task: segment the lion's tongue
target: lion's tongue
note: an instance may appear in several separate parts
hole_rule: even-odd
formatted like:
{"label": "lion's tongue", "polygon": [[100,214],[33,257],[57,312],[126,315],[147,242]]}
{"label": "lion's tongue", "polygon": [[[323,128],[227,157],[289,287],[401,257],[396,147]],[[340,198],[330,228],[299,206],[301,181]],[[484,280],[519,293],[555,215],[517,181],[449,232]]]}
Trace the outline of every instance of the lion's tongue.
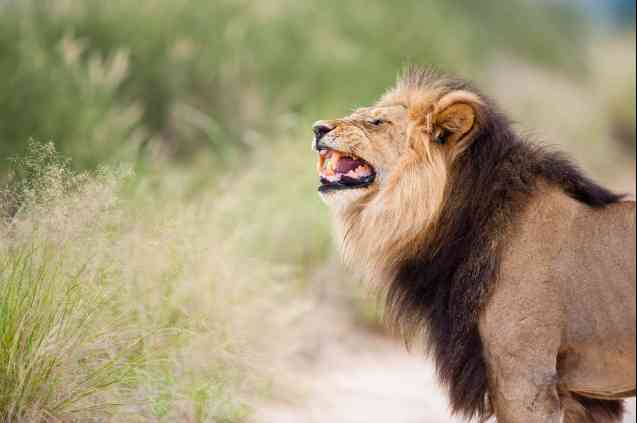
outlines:
{"label": "lion's tongue", "polygon": [[355,169],[359,166],[363,164],[362,162],[349,157],[342,157],[336,162],[334,170],[337,173],[345,174]]}

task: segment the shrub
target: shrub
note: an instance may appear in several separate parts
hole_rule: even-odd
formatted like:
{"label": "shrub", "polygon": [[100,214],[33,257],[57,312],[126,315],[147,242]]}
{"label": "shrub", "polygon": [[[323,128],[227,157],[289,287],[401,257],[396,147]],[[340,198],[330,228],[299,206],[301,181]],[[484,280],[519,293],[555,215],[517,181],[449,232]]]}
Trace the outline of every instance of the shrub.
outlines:
{"label": "shrub", "polygon": [[[23,153],[28,139],[53,140],[64,154],[72,157],[74,167],[87,168],[109,159],[135,156],[133,150],[140,145],[153,147],[174,157],[189,160],[197,153],[208,150],[221,157],[238,147],[250,147],[252,132],[269,131],[273,117],[285,113],[341,113],[355,101],[368,102],[390,83],[400,68],[408,61],[439,66],[450,71],[470,70],[476,75],[494,55],[506,52],[545,64],[572,69],[582,62],[575,35],[582,36],[576,15],[565,6],[535,5],[522,0],[503,3],[497,0],[481,1],[426,2],[409,0],[398,5],[380,1],[326,1],[292,2],[285,0],[195,1],[141,0],[133,4],[125,0],[47,1],[28,0],[0,5],[0,71],[5,77],[0,82],[0,116],[0,157]],[[129,137],[132,128],[143,130],[141,135]]]}
{"label": "shrub", "polygon": [[[123,421],[174,420],[245,422],[255,401],[268,393],[271,368],[267,364],[295,345],[285,340],[295,332],[291,326],[307,308],[302,290],[307,268],[321,258],[327,237],[321,217],[295,216],[295,206],[275,208],[258,196],[258,181],[270,191],[282,174],[248,172],[192,194],[189,188],[197,177],[177,169],[148,170],[146,174],[132,179],[124,169],[77,173],[68,168],[50,144],[32,144],[30,154],[18,162],[18,174],[26,175],[19,184],[5,190],[5,197],[19,198],[18,205],[0,221],[0,369],[0,409],[4,420],[46,421],[53,418],[68,421]],[[314,181],[304,177],[286,187],[313,193],[304,185]],[[289,197],[283,185],[278,196],[283,201],[302,201],[306,198]],[[232,217],[251,216],[240,224]],[[296,255],[284,254],[293,244]],[[273,225],[255,227],[268,219]],[[291,158],[300,155],[297,150],[288,152]]]}
{"label": "shrub", "polygon": [[135,328],[131,328],[125,316],[115,314],[117,296],[112,292],[118,287],[109,285],[109,276],[102,272],[90,278],[82,269],[74,271],[66,268],[60,251],[52,251],[38,244],[4,250],[0,256],[0,369],[0,422],[66,420],[99,416],[125,401],[126,387],[134,385],[145,358],[139,352],[143,338]]}

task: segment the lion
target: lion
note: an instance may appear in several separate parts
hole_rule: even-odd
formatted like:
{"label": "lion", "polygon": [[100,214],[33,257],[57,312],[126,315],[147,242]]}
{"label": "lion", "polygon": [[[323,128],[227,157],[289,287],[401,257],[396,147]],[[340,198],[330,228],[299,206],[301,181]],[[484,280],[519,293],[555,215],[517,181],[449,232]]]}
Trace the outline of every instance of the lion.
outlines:
{"label": "lion", "polygon": [[443,77],[424,69],[410,68],[373,106],[361,108],[344,118],[318,121],[313,127],[315,148],[319,154],[320,195],[331,210],[342,258],[384,293],[387,320],[408,340],[421,333],[442,385],[447,387],[452,413],[484,421],[495,415],[499,423],[619,422],[623,412],[622,399],[636,395],[635,203],[593,182],[563,155],[519,137],[494,102],[463,80]]}

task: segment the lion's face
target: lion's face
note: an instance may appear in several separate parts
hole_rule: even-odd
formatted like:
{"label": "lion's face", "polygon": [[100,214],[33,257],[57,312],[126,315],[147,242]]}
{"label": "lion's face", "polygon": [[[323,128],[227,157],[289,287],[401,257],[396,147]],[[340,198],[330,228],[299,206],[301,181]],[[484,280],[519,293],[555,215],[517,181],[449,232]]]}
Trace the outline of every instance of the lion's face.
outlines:
{"label": "lion's face", "polygon": [[346,207],[363,197],[369,198],[381,190],[390,175],[396,172],[401,158],[408,149],[406,133],[408,128],[408,111],[405,105],[396,104],[385,106],[361,108],[345,118],[317,122],[313,127],[315,135],[314,146],[319,153],[318,170],[320,181],[319,193],[327,204],[337,207]]}
{"label": "lion's face", "polygon": [[443,204],[451,166],[468,145],[477,120],[477,110],[481,104],[478,96],[470,92],[450,89],[444,85],[428,86],[421,81],[405,81],[387,94],[374,106],[359,109],[350,115],[341,119],[317,121],[313,128],[315,136],[313,144],[318,153],[319,192],[323,200],[333,211],[344,258],[349,262],[363,262],[361,267],[368,269],[398,258],[407,246],[416,244],[416,238],[423,236],[434,222]]}

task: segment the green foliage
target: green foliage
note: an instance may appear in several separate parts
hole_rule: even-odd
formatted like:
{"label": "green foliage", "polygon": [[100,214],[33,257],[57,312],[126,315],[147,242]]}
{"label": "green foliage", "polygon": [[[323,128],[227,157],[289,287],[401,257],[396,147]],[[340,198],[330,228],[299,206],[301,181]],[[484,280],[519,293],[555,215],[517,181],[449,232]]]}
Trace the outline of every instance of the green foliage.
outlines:
{"label": "green foliage", "polygon": [[[196,1],[140,0],[133,5],[126,0],[44,1],[27,0],[9,3],[0,9],[0,84],[0,158],[23,153],[28,138],[54,141],[62,153],[73,158],[74,166],[84,168],[114,158],[134,159],[138,146],[154,145],[174,157],[189,159],[203,148],[223,157],[237,146],[251,146],[250,133],[254,130],[269,130],[273,118],[283,113],[339,113],[357,102],[368,102],[387,86],[406,62],[432,64],[450,71],[477,70],[496,55],[506,52],[551,65],[576,67],[581,58],[574,42],[577,19],[573,13],[553,6],[538,7],[521,0],[502,3],[496,0],[473,2],[465,0],[428,2],[409,0],[397,4],[381,1],[320,1],[294,2],[287,0]],[[129,136],[133,128],[139,130],[136,137]]]}
{"label": "green foliage", "polygon": [[[251,401],[269,382],[265,369],[254,368],[253,357],[276,347],[269,341],[299,315],[299,287],[303,286],[304,266],[319,259],[326,239],[321,216],[291,218],[304,197],[290,197],[286,207],[271,208],[255,197],[254,182],[264,177],[255,171],[227,179],[223,189],[208,187],[192,199],[187,192],[193,176],[173,168],[131,179],[125,171],[105,170],[80,173],[70,170],[50,144],[32,144],[25,158],[17,162],[16,172],[25,178],[5,191],[7,197],[21,200],[0,222],[0,421],[99,421],[107,416],[109,421],[175,421],[182,418],[198,422],[243,422],[251,413]],[[297,188],[310,193],[310,178],[302,178]],[[277,224],[255,231],[256,223],[269,220]],[[253,221],[240,224],[231,217],[249,216]],[[262,186],[272,189],[274,179],[267,179]],[[299,254],[285,256],[291,245]],[[318,231],[319,238],[305,236]],[[264,239],[271,242],[264,251]]]}
{"label": "green foliage", "polygon": [[116,385],[121,388],[134,381],[142,363],[136,352],[136,345],[142,339],[125,333],[125,323],[111,314],[113,297],[109,289],[104,286],[106,275],[100,273],[91,279],[82,269],[72,273],[65,267],[58,251],[54,253],[38,246],[5,250],[0,256],[0,359],[0,421],[44,421],[49,418],[64,419],[70,416],[94,415],[113,407],[119,395],[105,396]]}
{"label": "green foliage", "polygon": [[78,61],[79,47],[70,37],[49,37],[38,24],[37,15],[20,10],[15,12],[12,5],[0,8],[0,72],[4,76],[0,81],[0,163],[0,170],[8,166],[7,158],[24,154],[29,139],[54,140],[64,154],[72,158],[77,167],[94,168],[103,160],[127,155],[136,139],[130,135],[137,119],[135,110],[116,103],[116,89],[126,71],[126,56],[120,52],[104,59],[91,54],[85,63]]}

